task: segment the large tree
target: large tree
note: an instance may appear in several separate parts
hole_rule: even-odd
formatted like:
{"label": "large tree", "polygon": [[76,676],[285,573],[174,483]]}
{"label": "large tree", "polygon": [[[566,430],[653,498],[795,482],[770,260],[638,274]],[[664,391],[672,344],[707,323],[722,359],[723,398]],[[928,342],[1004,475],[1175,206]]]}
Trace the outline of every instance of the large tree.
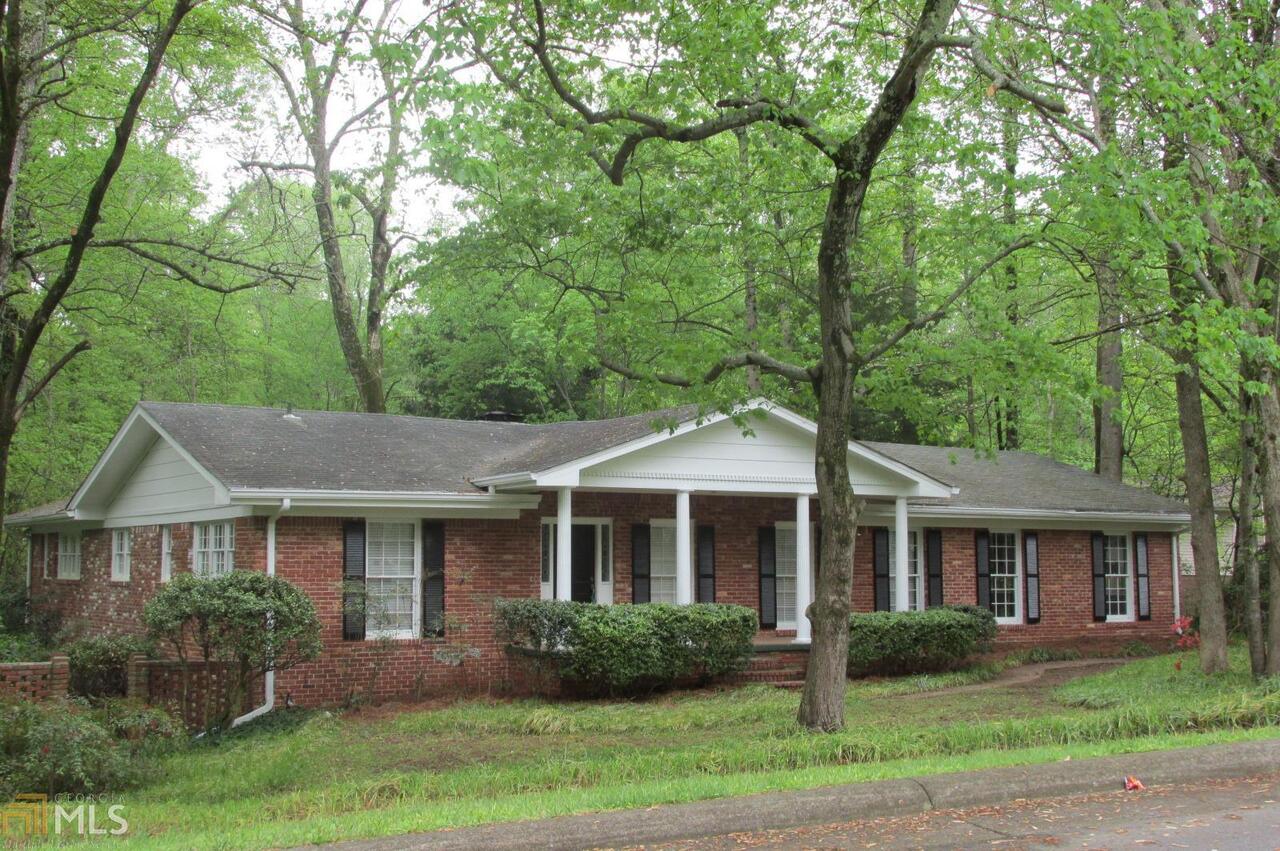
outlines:
{"label": "large tree", "polygon": [[[144,126],[143,147],[159,153],[197,116],[209,116],[207,95],[226,83],[226,60],[240,36],[234,15],[211,7],[199,10],[200,0],[133,2],[6,0],[0,18],[0,282],[0,500],[7,492],[7,475],[12,444],[21,421],[57,375],[90,346],[90,339],[57,340],[65,348],[45,358],[44,344],[65,321],[80,291],[136,288],[140,274],[227,293],[282,276],[279,268],[242,260],[218,222],[186,221],[188,226],[177,231],[151,214],[168,187],[164,170],[129,175],[129,193],[115,192],[127,170],[126,154]],[[104,275],[94,259],[106,254],[133,266],[131,275]],[[165,61],[174,53],[183,54],[178,70],[167,70]]]}
{"label": "large tree", "polygon": [[[502,83],[547,120],[578,135],[585,151],[613,185],[621,186],[641,168],[650,142],[697,145],[757,124],[786,130],[781,143],[788,158],[820,158],[828,168],[825,210],[819,223],[811,296],[817,305],[818,329],[814,360],[802,363],[786,361],[753,344],[709,362],[698,375],[653,374],[606,359],[605,365],[629,378],[689,387],[709,386],[731,370],[750,367],[812,389],[817,409],[816,477],[822,518],[821,567],[814,602],[807,613],[813,624],[813,644],[798,719],[812,730],[834,730],[843,726],[848,627],[856,521],[864,503],[850,486],[847,455],[856,378],[913,332],[938,322],[976,281],[1031,239],[1020,236],[969,267],[912,318],[902,317],[886,281],[873,275],[863,256],[861,218],[877,164],[919,93],[930,85],[928,70],[936,52],[945,46],[962,52],[992,78],[990,86],[1033,98],[1048,110],[1062,109],[1053,99],[1040,97],[991,64],[974,35],[949,35],[956,2],[941,0],[876,9],[874,26],[843,4],[784,3],[768,9],[728,2],[701,2],[674,11],[664,4],[632,4],[625,14],[608,2],[551,10],[536,0],[521,15],[507,8],[460,7],[457,14],[473,38],[473,51]],[[629,44],[634,54],[626,64],[610,62],[611,49]]]}

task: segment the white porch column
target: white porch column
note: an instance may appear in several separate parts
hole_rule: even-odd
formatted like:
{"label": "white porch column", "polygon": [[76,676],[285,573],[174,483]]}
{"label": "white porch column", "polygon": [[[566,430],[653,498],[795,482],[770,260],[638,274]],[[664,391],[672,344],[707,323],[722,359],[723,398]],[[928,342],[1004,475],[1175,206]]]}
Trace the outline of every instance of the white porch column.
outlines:
{"label": "white porch column", "polygon": [[813,601],[813,592],[811,560],[810,521],[809,505],[810,499],[809,494],[799,494],[796,499],[796,628],[795,643],[808,645],[811,641],[811,623],[805,611]]}
{"label": "white porch column", "polygon": [[572,547],[572,511],[571,488],[564,487],[557,490],[557,522],[555,568],[555,599],[567,601],[571,599],[572,587],[572,573],[571,569]]}
{"label": "white porch column", "polygon": [[690,509],[690,492],[677,490],[676,498],[676,604],[688,604],[693,602],[693,578],[691,552]]}
{"label": "white porch column", "polygon": [[895,501],[895,579],[896,611],[907,611],[910,607],[910,583],[908,563],[909,557],[908,521],[907,503],[905,497],[898,497]]}

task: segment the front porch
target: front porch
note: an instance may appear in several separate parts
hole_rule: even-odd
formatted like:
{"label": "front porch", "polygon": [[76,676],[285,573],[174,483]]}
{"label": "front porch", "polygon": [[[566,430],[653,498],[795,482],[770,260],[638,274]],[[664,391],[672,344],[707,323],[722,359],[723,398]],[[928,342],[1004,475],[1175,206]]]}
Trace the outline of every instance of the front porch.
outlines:
{"label": "front porch", "polygon": [[[541,554],[540,594],[544,599],[671,603],[720,602],[750,606],[759,613],[763,638],[806,646],[811,636],[806,611],[814,596],[821,527],[815,500],[814,424],[778,408],[741,424],[726,416],[706,424],[692,423],[540,472],[475,480],[495,493],[540,493]],[[906,609],[923,601],[920,541],[912,542],[909,498],[951,496],[954,489],[871,449],[851,442],[848,458],[851,485],[868,503],[870,521],[887,528],[885,541],[878,541],[876,575],[892,581],[892,588],[879,582],[881,600],[872,599],[872,582],[854,594],[867,593],[867,607]]]}

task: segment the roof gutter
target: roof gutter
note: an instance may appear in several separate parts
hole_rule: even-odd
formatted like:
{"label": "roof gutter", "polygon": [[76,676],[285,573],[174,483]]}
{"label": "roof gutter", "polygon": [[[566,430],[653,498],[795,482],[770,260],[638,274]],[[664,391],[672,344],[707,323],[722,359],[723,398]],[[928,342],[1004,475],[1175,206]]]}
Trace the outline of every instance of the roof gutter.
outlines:
{"label": "roof gutter", "polygon": [[[291,509],[291,499],[284,498],[275,512],[268,516],[266,528],[266,575],[274,577],[276,573],[276,525],[279,517]],[[264,700],[263,704],[233,720],[231,724],[233,728],[249,722],[271,711],[275,703],[275,670],[268,670],[264,676]],[[272,618],[268,613],[268,629],[272,628]]]}
{"label": "roof gutter", "polygon": [[1095,511],[1009,508],[969,508],[962,506],[934,505],[913,505],[909,505],[910,514],[919,517],[944,517],[990,519],[1068,520],[1110,522],[1122,521],[1156,523],[1181,527],[1190,524],[1190,514],[1124,511]]}

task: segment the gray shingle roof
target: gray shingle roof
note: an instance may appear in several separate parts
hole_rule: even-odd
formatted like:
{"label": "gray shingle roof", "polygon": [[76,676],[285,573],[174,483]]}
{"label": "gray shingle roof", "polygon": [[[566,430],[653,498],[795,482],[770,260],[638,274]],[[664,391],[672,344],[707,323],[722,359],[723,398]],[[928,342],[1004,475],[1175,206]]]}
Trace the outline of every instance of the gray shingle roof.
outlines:
{"label": "gray shingle roof", "polygon": [[478,493],[471,480],[493,475],[543,470],[654,433],[656,427],[681,423],[697,417],[698,407],[693,405],[613,419],[542,424],[454,420],[393,415],[298,411],[291,417],[281,409],[145,402],[140,407],[212,474],[229,488],[340,490],[445,493]]}
{"label": "gray shingle roof", "polygon": [[1097,511],[1187,515],[1187,505],[1143,489],[1105,479],[1091,472],[1033,453],[1012,450],[980,455],[974,449],[871,442],[863,441],[864,445],[900,461],[919,471],[959,488],[961,493],[949,500],[919,500],[921,504],[940,503],[959,509],[1023,509],[1053,511]]}
{"label": "gray shingle roof", "polygon": [[[144,402],[139,405],[198,462],[229,488],[440,493],[478,493],[473,479],[515,473],[540,471],[649,435],[659,429],[696,419],[700,409],[692,405],[612,419],[541,424],[454,420],[393,415],[300,411],[289,417],[282,409],[172,403]],[[864,445],[931,477],[958,487],[961,493],[949,500],[912,500],[918,504],[944,504],[953,509],[1134,512],[1186,516],[1186,505],[1135,487],[1105,480],[1087,471],[1032,453],[1009,451],[980,456],[974,450],[863,441]],[[69,500],[61,500],[10,515],[6,522],[19,524],[60,514]]]}

